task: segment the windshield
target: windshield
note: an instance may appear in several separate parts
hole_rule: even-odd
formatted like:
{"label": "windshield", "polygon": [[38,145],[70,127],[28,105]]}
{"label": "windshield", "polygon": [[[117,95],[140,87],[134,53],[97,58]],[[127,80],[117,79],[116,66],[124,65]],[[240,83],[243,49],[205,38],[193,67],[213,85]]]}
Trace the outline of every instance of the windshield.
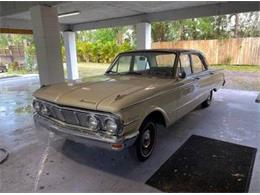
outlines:
{"label": "windshield", "polygon": [[147,52],[139,53],[135,52],[137,53],[132,53],[120,54],[114,62],[106,72],[108,74],[118,74],[122,75],[133,74],[148,74],[155,75],[172,76],[173,74],[173,68],[176,56],[177,55],[173,53],[163,52]]}

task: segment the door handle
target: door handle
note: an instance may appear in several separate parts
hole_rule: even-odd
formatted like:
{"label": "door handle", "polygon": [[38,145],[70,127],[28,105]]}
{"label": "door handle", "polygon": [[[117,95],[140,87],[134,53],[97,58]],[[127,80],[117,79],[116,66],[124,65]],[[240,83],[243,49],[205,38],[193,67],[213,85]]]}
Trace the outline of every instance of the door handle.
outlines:
{"label": "door handle", "polygon": [[214,72],[211,72],[208,74],[213,75],[214,75]]}
{"label": "door handle", "polygon": [[201,78],[198,77],[196,77],[192,80],[196,81],[194,80],[199,80]]}

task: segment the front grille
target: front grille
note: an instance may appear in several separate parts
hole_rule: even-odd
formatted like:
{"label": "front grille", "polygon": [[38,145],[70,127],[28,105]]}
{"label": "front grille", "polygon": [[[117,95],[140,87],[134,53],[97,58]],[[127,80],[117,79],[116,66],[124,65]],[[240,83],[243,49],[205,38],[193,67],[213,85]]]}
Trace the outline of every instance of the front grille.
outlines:
{"label": "front grille", "polygon": [[66,122],[66,123],[74,125],[79,125],[79,121],[78,120],[77,115],[74,111],[60,108],[54,105],[50,105],[48,104],[46,105],[49,111],[49,117],[56,119],[60,121]]}
{"label": "front grille", "polygon": [[[83,127],[80,131],[86,130],[88,131],[99,131],[103,133],[104,130],[105,132],[105,123],[107,119],[112,119],[116,121],[119,128],[122,129],[122,125],[118,119],[110,114],[104,114],[100,112],[98,112],[87,110],[81,110],[76,108],[72,108],[64,106],[60,106],[56,104],[39,100],[40,107],[36,112],[40,113],[39,114],[49,118],[52,119],[63,122],[67,124]],[[98,126],[96,130],[92,130],[90,129],[90,125],[88,119],[89,116],[95,117],[98,122]],[[43,107],[47,107],[47,111],[43,112],[41,111],[46,108]],[[37,102],[37,99],[33,101]]]}
{"label": "front grille", "polygon": [[[103,135],[110,136],[115,136],[122,135],[123,131],[123,122],[120,117],[115,115],[111,113],[107,113],[99,111],[83,109],[78,108],[74,107],[70,107],[65,105],[60,105],[53,103],[41,100],[35,99],[33,102],[33,107],[35,112],[44,117],[58,121],[63,125],[66,126],[66,124],[73,130],[84,132],[84,131],[89,132],[95,132]],[[116,123],[117,127],[112,134],[106,130],[108,130],[106,126],[108,120],[112,120]],[[98,125],[95,128],[93,123],[96,118]],[[60,122],[64,122],[64,124]]]}
{"label": "front grille", "polygon": [[62,110],[59,108],[55,106],[51,105],[47,105],[47,107],[50,113],[50,117],[51,117],[58,120],[65,122],[66,122],[64,117],[62,113]]}
{"label": "front grille", "polygon": [[78,120],[77,115],[74,111],[68,110],[62,110],[61,113],[63,116],[66,122],[67,123],[75,125],[79,125],[79,121]]}

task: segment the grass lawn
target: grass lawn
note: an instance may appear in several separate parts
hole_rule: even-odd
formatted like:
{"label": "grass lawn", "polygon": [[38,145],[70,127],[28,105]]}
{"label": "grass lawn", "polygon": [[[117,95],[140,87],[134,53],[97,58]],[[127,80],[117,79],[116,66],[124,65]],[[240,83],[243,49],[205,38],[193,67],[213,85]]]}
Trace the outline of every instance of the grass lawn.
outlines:
{"label": "grass lawn", "polygon": [[224,69],[224,71],[226,82],[224,88],[254,91],[260,91],[260,65],[210,65],[210,68],[217,69],[222,68],[220,69]]}
{"label": "grass lawn", "polygon": [[93,63],[81,63],[77,64],[80,66],[78,66],[79,74],[80,78],[89,77],[99,75],[103,75],[108,67],[109,67],[110,64]]}
{"label": "grass lawn", "polygon": [[260,65],[225,65],[219,64],[221,65],[211,65],[208,67],[215,69],[219,69],[219,68],[230,71],[246,72],[259,72],[260,74]]}

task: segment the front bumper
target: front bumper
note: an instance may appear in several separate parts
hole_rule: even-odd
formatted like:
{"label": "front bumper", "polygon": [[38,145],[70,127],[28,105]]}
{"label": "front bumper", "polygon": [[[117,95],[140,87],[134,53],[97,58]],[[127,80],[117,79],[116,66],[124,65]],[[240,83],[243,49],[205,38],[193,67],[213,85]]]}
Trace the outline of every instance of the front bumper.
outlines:
{"label": "front bumper", "polygon": [[132,134],[127,136],[123,136],[119,138],[117,137],[112,138],[110,137],[106,137],[96,132],[88,132],[78,127],[73,126],[73,127],[68,125],[64,123],[58,122],[35,113],[33,117],[35,125],[39,131],[42,127],[60,136],[73,141],[85,144],[89,144],[95,146],[111,150],[115,150],[119,151],[132,145],[133,145],[137,137],[138,133]]}

